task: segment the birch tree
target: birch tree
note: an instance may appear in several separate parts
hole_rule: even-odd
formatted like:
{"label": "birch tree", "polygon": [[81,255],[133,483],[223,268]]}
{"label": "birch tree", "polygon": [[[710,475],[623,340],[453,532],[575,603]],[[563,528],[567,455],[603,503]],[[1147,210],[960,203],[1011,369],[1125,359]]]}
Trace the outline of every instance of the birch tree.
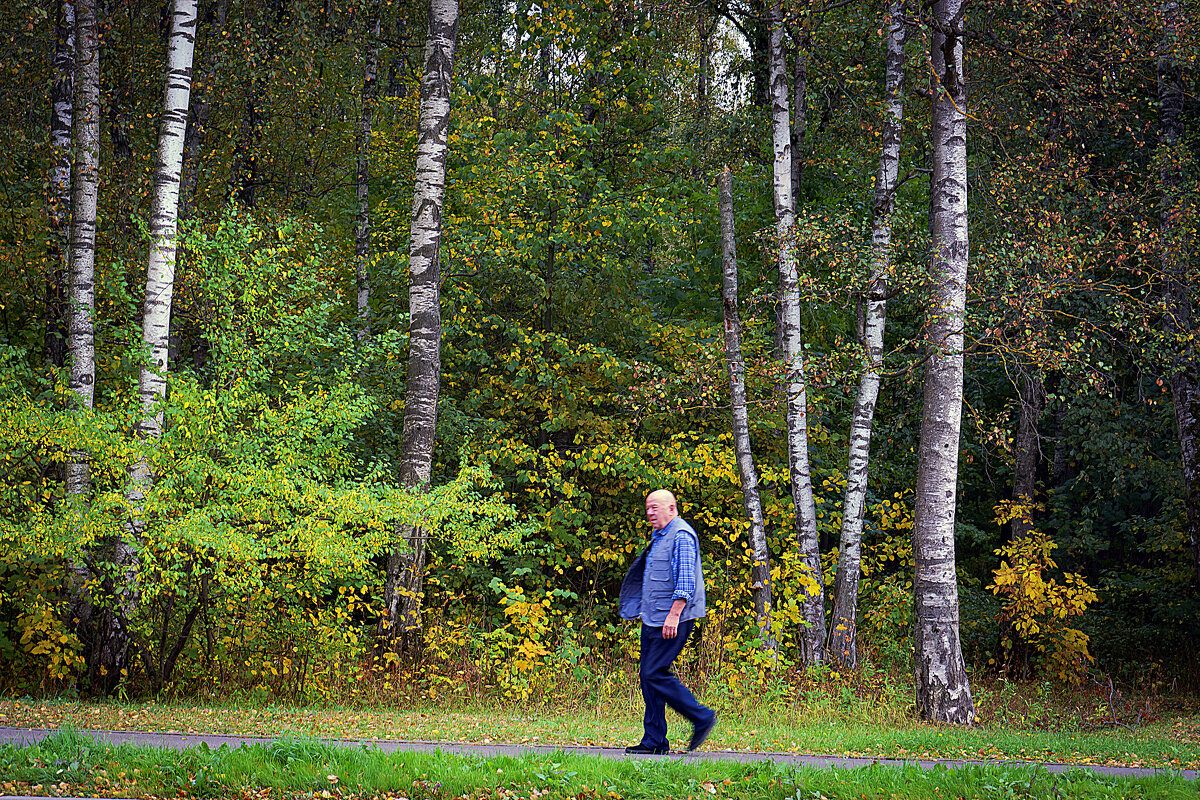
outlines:
{"label": "birch tree", "polygon": [[[197,0],[174,0],[172,5],[162,114],[160,120],[149,229],[150,246],[142,321],[142,345],[148,359],[141,364],[138,389],[141,411],[135,434],[144,441],[158,440],[163,428],[169,339],[177,247],[177,228],[184,144],[189,110],[197,19]],[[118,542],[115,560],[124,575],[122,587],[124,613],[127,619],[136,601],[136,554],[143,529],[143,500],[155,480],[144,453],[132,469],[128,498],[131,510],[130,541]]]}
{"label": "birch tree", "polygon": [[802,567],[808,579],[808,588],[802,603],[802,615],[806,628],[801,637],[801,664],[820,664],[824,657],[825,620],[824,595],[815,507],[810,474],[806,409],[807,402],[800,319],[799,290],[794,238],[795,218],[791,187],[791,135],[789,123],[789,88],[783,49],[784,24],[781,7],[777,2],[773,9],[770,39],[770,84],[774,157],[773,178],[780,307],[780,334],[784,366],[789,467],[796,518],[796,532]]}
{"label": "birch tree", "polygon": [[[67,354],[70,361],[69,387],[76,412],[89,413],[94,406],[95,368],[94,316],[95,308],[94,275],[100,153],[100,42],[96,0],[78,0],[75,6],[75,84],[73,134],[74,163],[71,174],[71,209],[68,287],[68,323]],[[111,672],[116,676],[125,650],[120,646],[121,636],[113,634],[113,618],[96,599],[95,576],[88,562],[95,554],[89,551],[70,561],[72,599],[69,612],[84,650],[90,679],[94,680]],[[90,500],[90,455],[82,450],[73,450],[65,467],[65,486],[68,497],[83,506]],[[110,645],[118,641],[116,650]]]}
{"label": "birch tree", "polygon": [[963,351],[968,253],[966,89],[963,68],[964,6],[960,0],[938,0],[932,10],[930,55],[932,70],[932,172],[930,222],[932,241],[931,281],[934,292],[925,322],[925,368],[913,534],[914,557],[916,706],[919,716],[930,721],[973,724],[975,713],[959,639],[959,612],[955,554],[955,529],[958,457],[963,389]]}
{"label": "birch tree", "polygon": [[711,20],[705,20],[702,24],[702,31],[699,49],[695,88],[698,120],[707,121],[710,116],[709,75],[711,68],[711,54],[712,38],[717,26],[718,18],[714,15]]}
{"label": "birch tree", "polygon": [[1169,363],[1171,391],[1182,464],[1188,540],[1192,555],[1194,580],[1200,585],[1200,376],[1197,369],[1193,314],[1188,272],[1187,227],[1182,224],[1187,200],[1183,165],[1186,158],[1183,70],[1177,53],[1183,17],[1178,0],[1166,0],[1161,4],[1162,32],[1158,62],[1159,129],[1158,154],[1161,188],[1160,213],[1161,264],[1166,308],[1166,327],[1173,353]]}
{"label": "birch tree", "polygon": [[370,143],[377,92],[378,51],[381,24],[379,4],[377,0],[371,4],[367,26],[368,32],[365,48],[361,112],[357,130],[357,156],[356,195],[358,206],[355,228],[355,250],[357,305],[359,324],[357,335],[360,341],[370,335],[370,282],[369,278],[370,248],[370,210],[369,205]]}
{"label": "birch tree", "polygon": [[800,190],[805,167],[805,142],[807,134],[807,81],[808,67],[811,44],[811,17],[807,15],[799,23],[793,27],[792,36],[795,49],[793,76],[793,102],[791,110],[791,193],[794,213],[798,213],[800,200]]}
{"label": "birch tree", "polygon": [[859,385],[850,431],[848,465],[830,631],[830,649],[833,656],[844,668],[855,669],[858,664],[856,619],[861,565],[861,545],[873,420],[880,387],[890,265],[891,221],[897,187],[904,105],[906,27],[903,20],[903,3],[894,1],[889,7],[885,31],[885,94],[881,136],[882,144],[873,201],[872,258],[865,299],[866,313],[859,333],[865,362]]}
{"label": "birch tree", "polygon": [[738,278],[732,190],[732,175],[727,165],[718,177],[718,195],[722,241],[724,338],[730,385],[734,448],[743,491],[744,507],[749,526],[749,537],[753,558],[750,577],[756,622],[763,648],[775,652],[776,644],[772,621],[772,592],[770,555],[767,543],[757,475],[751,447],[744,376],[745,366],[741,351],[741,329],[738,305]]}
{"label": "birch tree", "polygon": [[[52,162],[49,180],[50,186],[48,251],[51,273],[47,288],[46,329],[44,352],[47,366],[64,367],[67,351],[74,346],[70,333],[72,291],[70,250],[73,197],[72,186],[72,140],[73,136],[77,61],[77,26],[76,3],[69,0],[59,0],[54,63],[55,78],[51,95],[51,142]],[[91,574],[84,558],[76,557],[68,563],[71,585],[71,594],[67,617],[82,642],[88,640],[93,617],[88,586]]]}
{"label": "birch tree", "polygon": [[[410,348],[401,447],[400,483],[403,487],[420,490],[428,486],[431,475],[441,371],[440,265],[439,260],[450,113],[450,90],[459,14],[458,0],[431,0],[418,117],[416,168],[409,251]],[[398,541],[388,561],[381,632],[392,641],[402,632],[411,647],[419,643],[421,603],[428,531],[407,525],[396,532]]]}
{"label": "birch tree", "polygon": [[211,42],[207,49],[199,74],[194,76],[193,89],[189,104],[189,117],[185,135],[184,153],[181,179],[179,217],[186,219],[192,215],[199,178],[199,168],[212,106],[212,90],[222,49],[221,42],[227,16],[227,0],[216,0],[204,17],[208,32],[205,42]]}
{"label": "birch tree", "polygon": [[[71,361],[69,388],[75,395],[76,409],[89,410],[93,408],[95,376],[94,311],[95,306],[94,273],[100,149],[99,55],[100,49],[96,0],[76,0],[75,65],[75,90],[73,131],[75,158],[71,180],[72,200],[70,238],[68,354]],[[66,469],[66,487],[69,495],[85,497],[89,494],[90,474],[87,453],[73,451]]]}
{"label": "birch tree", "polygon": [[54,80],[51,89],[51,123],[50,128],[51,166],[48,178],[48,220],[49,230],[47,250],[50,272],[47,284],[46,311],[46,328],[43,353],[48,366],[61,367],[65,365],[66,345],[67,276],[69,271],[69,251],[71,210],[71,151],[75,58],[75,4],[69,0],[59,0],[57,7],[55,49],[53,62]]}

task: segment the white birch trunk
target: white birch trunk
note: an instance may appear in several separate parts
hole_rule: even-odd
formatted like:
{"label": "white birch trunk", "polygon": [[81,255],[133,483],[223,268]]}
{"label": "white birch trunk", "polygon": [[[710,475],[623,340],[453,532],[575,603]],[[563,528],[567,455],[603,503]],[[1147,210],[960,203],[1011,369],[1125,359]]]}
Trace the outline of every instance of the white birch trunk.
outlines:
{"label": "white birch trunk", "polygon": [[[74,393],[75,411],[89,413],[94,404],[95,371],[94,314],[95,308],[94,275],[100,151],[100,42],[96,0],[76,0],[74,139],[75,160],[72,171],[72,212],[70,244],[68,354],[71,364],[68,388]],[[76,630],[84,647],[90,685],[106,692],[115,685],[126,658],[128,640],[122,620],[107,606],[94,602],[95,577],[80,558],[71,565],[74,597],[71,611],[79,621]],[[88,452],[72,450],[64,473],[67,495],[87,504],[90,494],[90,465]],[[90,550],[91,557],[102,557],[100,545]],[[112,586],[106,580],[104,594]]]}
{"label": "white birch trunk", "polygon": [[[76,408],[89,410],[93,407],[95,376],[94,315],[94,272],[100,148],[99,68],[100,50],[96,0],[76,0],[76,55],[74,138],[75,161],[72,173],[72,202],[70,243],[68,352],[71,363],[69,388],[76,396]],[[66,488],[68,495],[87,497],[89,493],[90,473],[87,453],[73,450],[66,468]]]}
{"label": "white birch trunk", "polygon": [[723,302],[724,337],[731,393],[732,427],[735,453],[743,490],[745,512],[750,525],[749,538],[753,559],[750,576],[756,623],[764,649],[775,652],[776,642],[772,621],[772,593],[770,555],[767,543],[757,475],[751,447],[744,376],[745,366],[741,351],[741,330],[738,306],[738,277],[732,191],[732,174],[727,166],[718,176],[718,194],[722,240],[723,272],[722,296]]}
{"label": "white birch trunk", "polygon": [[61,367],[65,365],[67,329],[66,321],[71,209],[71,144],[74,102],[75,38],[75,4],[70,0],[60,0],[57,4],[56,41],[53,63],[54,77],[51,94],[51,125],[50,129],[51,167],[48,178],[48,258],[51,272],[47,284],[44,354],[47,367]]}
{"label": "white birch trunk", "polygon": [[926,363],[913,532],[915,565],[914,588],[916,614],[914,638],[917,715],[929,721],[974,724],[975,713],[959,639],[959,613],[955,553],[956,494],[963,383],[963,351],[968,254],[968,229],[965,77],[963,71],[963,8],[961,0],[938,0],[934,7],[931,37],[933,170],[931,191],[932,279],[934,295],[925,323]]}
{"label": "white birch trunk", "polygon": [[[150,222],[150,245],[142,323],[142,346],[147,359],[140,367],[138,388],[141,413],[134,432],[143,441],[154,441],[162,436],[171,314],[177,246],[177,226],[184,143],[188,117],[197,17],[197,0],[174,0],[171,9],[171,24],[168,42],[163,111],[160,119],[156,165],[153,182]],[[144,498],[153,486],[154,476],[144,453],[132,467],[127,495],[130,516],[126,536],[113,542],[113,561],[121,578],[113,590],[117,606],[109,611],[112,618],[111,648],[123,658],[128,646],[127,625],[139,602],[139,549],[144,530]]]}
{"label": "white birch trunk", "polygon": [[[403,427],[400,483],[406,488],[425,488],[431,475],[440,382],[440,348],[441,340],[439,251],[442,231],[442,214],[450,116],[450,90],[459,14],[458,0],[431,0],[418,119],[416,169],[409,254],[410,348]],[[395,548],[388,561],[381,632],[390,640],[403,633],[410,647],[420,646],[420,618],[427,532],[417,527],[397,531],[404,543]]]}
{"label": "white birch trunk", "polygon": [[1165,0],[1160,8],[1163,30],[1158,63],[1160,178],[1161,182],[1160,233],[1162,243],[1161,264],[1164,280],[1168,333],[1175,338],[1175,350],[1170,365],[1170,383],[1183,471],[1188,538],[1192,556],[1193,580],[1200,585],[1200,375],[1197,368],[1195,346],[1190,342],[1194,324],[1188,276],[1187,230],[1182,224],[1185,184],[1183,171],[1185,138],[1183,74],[1177,54],[1183,17],[1178,0]]}
{"label": "white birch trunk", "polygon": [[371,7],[365,53],[361,111],[357,133],[357,159],[356,194],[358,205],[355,233],[357,309],[359,322],[357,337],[360,342],[370,336],[370,281],[369,276],[370,252],[370,210],[369,205],[370,143],[377,92],[378,51],[381,22],[378,2],[373,2]]}
{"label": "white birch trunk", "polygon": [[[66,363],[70,326],[69,300],[72,193],[72,132],[74,121],[76,54],[76,3],[71,0],[59,0],[54,61],[55,82],[52,88],[51,125],[50,137],[52,162],[49,178],[49,226],[48,247],[52,273],[47,290],[47,310],[45,352],[47,366],[62,368]],[[71,594],[67,616],[70,628],[84,641],[89,641],[94,616],[90,595],[90,582],[93,576],[86,564],[86,555],[71,558],[68,564],[71,586]]]}
{"label": "white birch trunk", "polygon": [[865,360],[850,430],[847,478],[839,543],[839,558],[834,587],[834,602],[830,628],[830,652],[843,668],[854,669],[858,664],[856,620],[861,564],[861,545],[873,421],[880,385],[886,317],[886,301],[890,268],[891,220],[897,186],[904,105],[905,56],[906,28],[902,20],[902,2],[891,3],[885,28],[885,89],[882,145],[874,195],[874,214],[872,236],[872,260],[865,301],[866,313],[861,335]]}
{"label": "white birch trunk", "polygon": [[[150,246],[142,323],[142,344],[149,361],[142,363],[139,376],[140,416],[135,433],[146,442],[160,438],[163,426],[170,328],[177,246],[177,228],[184,143],[189,111],[197,17],[197,0],[174,0],[172,6],[163,107],[159,128],[156,170],[154,174],[149,230]],[[131,511],[130,533],[134,541],[118,543],[117,562],[125,572],[126,611],[130,611],[136,597],[136,540],[141,537],[144,524],[142,503],[154,480],[149,464],[143,455],[132,469],[128,498]]]}
{"label": "white birch trunk", "polygon": [[810,38],[806,20],[794,30],[793,37],[796,48],[793,76],[793,96],[791,130],[791,189],[793,213],[798,213],[800,200],[800,190],[805,167],[805,142],[807,131],[807,72],[809,57]]}
{"label": "white birch trunk", "polygon": [[802,567],[811,580],[810,589],[802,601],[802,614],[806,627],[801,637],[801,663],[807,666],[822,663],[824,656],[825,621],[823,581],[820,562],[819,543],[808,453],[806,391],[800,317],[798,280],[794,238],[795,217],[791,188],[791,159],[788,83],[782,43],[784,30],[781,7],[775,4],[770,39],[770,81],[774,158],[773,182],[780,289],[780,324],[785,375],[786,410],[789,464],[796,518],[796,532]]}
{"label": "white birch trunk", "polygon": [[227,15],[227,0],[218,0],[204,18],[210,29],[205,39],[207,51],[199,74],[194,77],[192,94],[189,106],[189,117],[185,138],[180,194],[180,218],[187,219],[192,216],[198,182],[200,164],[208,122],[211,114],[211,95],[222,48],[221,42]]}

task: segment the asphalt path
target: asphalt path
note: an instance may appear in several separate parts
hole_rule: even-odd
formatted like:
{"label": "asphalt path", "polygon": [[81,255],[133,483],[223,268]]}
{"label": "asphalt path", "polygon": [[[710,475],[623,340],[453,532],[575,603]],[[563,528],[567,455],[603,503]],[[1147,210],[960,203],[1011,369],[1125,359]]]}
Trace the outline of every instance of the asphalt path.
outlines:
{"label": "asphalt path", "polygon": [[[888,759],[768,752],[705,750],[688,753],[678,752],[663,756],[627,756],[622,749],[589,746],[506,744],[496,743],[476,744],[430,741],[326,739],[332,745],[350,747],[376,747],[385,752],[440,752],[475,757],[542,755],[565,753],[610,758],[717,760],[743,762],[771,761],[777,764],[828,768],[851,769],[875,765],[894,767],[915,766],[928,770],[940,765],[950,769],[978,766],[1001,766],[1039,769],[1054,774],[1083,770],[1101,776],[1144,777],[1159,775],[1177,775],[1189,780],[1200,780],[1200,771],[1084,764],[1070,764],[1024,761],[998,761],[947,759]],[[214,749],[226,744],[232,748],[269,744],[279,737],[268,737],[97,730],[80,729],[79,733],[101,742],[180,750],[205,744]],[[35,743],[55,733],[54,729],[31,729],[0,726],[0,744],[11,743],[24,746]],[[26,800],[21,797],[0,794],[0,800]]]}

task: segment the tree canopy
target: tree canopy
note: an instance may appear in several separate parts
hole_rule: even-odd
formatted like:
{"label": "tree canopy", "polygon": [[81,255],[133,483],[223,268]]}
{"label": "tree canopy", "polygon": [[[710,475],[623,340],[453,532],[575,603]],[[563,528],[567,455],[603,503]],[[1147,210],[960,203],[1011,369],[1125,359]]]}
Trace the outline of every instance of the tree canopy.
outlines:
{"label": "tree canopy", "polygon": [[[1200,629],[1200,483],[1196,332],[1199,8],[1190,0],[1151,4],[985,0],[959,16],[875,0],[669,4],[565,0],[461,5],[447,115],[439,239],[422,255],[437,266],[440,372],[432,402],[409,392],[416,186],[429,7],[409,0],[201,0],[179,186],[179,232],[164,367],[155,367],[143,337],[149,255],[160,241],[152,216],[173,2],[99,0],[94,104],[80,89],[89,40],[68,0],[15,0],[0,10],[0,193],[0,649],[11,688],[127,685],[147,690],[235,684],[320,698],[354,668],[389,669],[401,656],[375,647],[389,556],[408,528],[428,531],[418,658],[469,651],[513,697],[538,692],[540,672],[629,651],[615,612],[616,587],[646,534],[641,501],[650,489],[670,487],[700,535],[711,606],[700,651],[722,675],[746,678],[810,662],[813,596],[834,595],[859,384],[865,370],[879,376],[863,491],[858,614],[849,616],[864,659],[912,668],[914,539],[923,394],[937,345],[926,339],[939,304],[935,108],[962,113],[970,248],[961,314],[962,401],[950,527],[966,666],[1071,681],[1097,670],[1125,677],[1195,682]],[[723,329],[721,217],[715,181],[729,167],[744,400],[768,559],[753,546],[738,466]],[[95,604],[117,604],[131,590],[112,542],[132,541],[138,566],[129,658],[120,677],[89,672],[70,599],[82,566]],[[69,146],[76,192],[90,163],[80,124],[97,114],[93,300],[67,280],[87,241],[68,236],[62,157]],[[813,546],[798,544],[789,402],[806,423]],[[423,401],[437,420],[428,478],[405,479],[404,415]],[[94,332],[93,398],[79,401],[71,316],[86,302]],[[776,156],[786,140],[794,166],[793,224],[780,224]],[[772,631],[765,643],[751,572],[769,560]],[[795,325],[779,316],[782,253],[795,260]],[[931,41],[962,45],[957,77],[941,67],[931,75]],[[143,407],[138,377],[158,370],[166,394]],[[867,316],[887,296],[887,330],[867,343]],[[887,181],[887,235],[879,251],[877,182]],[[155,476],[135,501],[129,486],[138,463]],[[64,146],[61,105],[70,97],[76,135]],[[159,435],[137,435],[147,409],[162,414]],[[880,171],[882,141],[895,139],[894,167]],[[88,490],[71,482],[86,453]],[[783,389],[804,369],[801,401]],[[904,93],[900,116],[886,93]]]}

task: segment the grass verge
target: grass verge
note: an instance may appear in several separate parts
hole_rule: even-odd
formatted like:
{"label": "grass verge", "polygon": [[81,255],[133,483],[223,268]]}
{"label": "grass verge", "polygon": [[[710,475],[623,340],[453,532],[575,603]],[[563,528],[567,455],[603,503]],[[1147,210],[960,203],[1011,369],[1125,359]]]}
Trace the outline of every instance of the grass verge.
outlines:
{"label": "grass verge", "polygon": [[976,767],[958,770],[883,767],[843,770],[780,767],[768,762],[745,764],[692,760],[613,760],[564,754],[510,758],[472,758],[442,754],[386,754],[374,747],[337,747],[311,737],[290,736],[265,744],[236,749],[200,747],[182,751],[98,743],[68,727],[36,746],[0,746],[0,792],[52,795],[83,794],[105,797],[392,798],[415,800],[655,800],[670,798],[697,800],[853,800],[924,798],[1196,798],[1197,783],[1168,775],[1147,778],[1097,777],[1081,770],[1058,776],[1034,768]]}
{"label": "grass verge", "polygon": [[[127,704],[56,701],[0,700],[0,726],[126,730],[266,736],[304,736],[333,739],[392,739],[486,743],[620,746],[637,741],[641,732],[640,710],[631,706],[584,709],[523,709],[477,703],[409,709],[354,709],[272,706],[253,708],[150,703]],[[1025,729],[989,723],[972,728],[930,725],[900,718],[884,722],[843,717],[787,706],[727,710],[705,749],[786,752],[890,758],[950,758],[1005,761],[1016,760],[1183,769],[1200,768],[1200,716],[1181,717],[1132,730],[1117,728],[1096,731]],[[672,739],[681,744],[687,734],[687,724],[673,719]]]}

